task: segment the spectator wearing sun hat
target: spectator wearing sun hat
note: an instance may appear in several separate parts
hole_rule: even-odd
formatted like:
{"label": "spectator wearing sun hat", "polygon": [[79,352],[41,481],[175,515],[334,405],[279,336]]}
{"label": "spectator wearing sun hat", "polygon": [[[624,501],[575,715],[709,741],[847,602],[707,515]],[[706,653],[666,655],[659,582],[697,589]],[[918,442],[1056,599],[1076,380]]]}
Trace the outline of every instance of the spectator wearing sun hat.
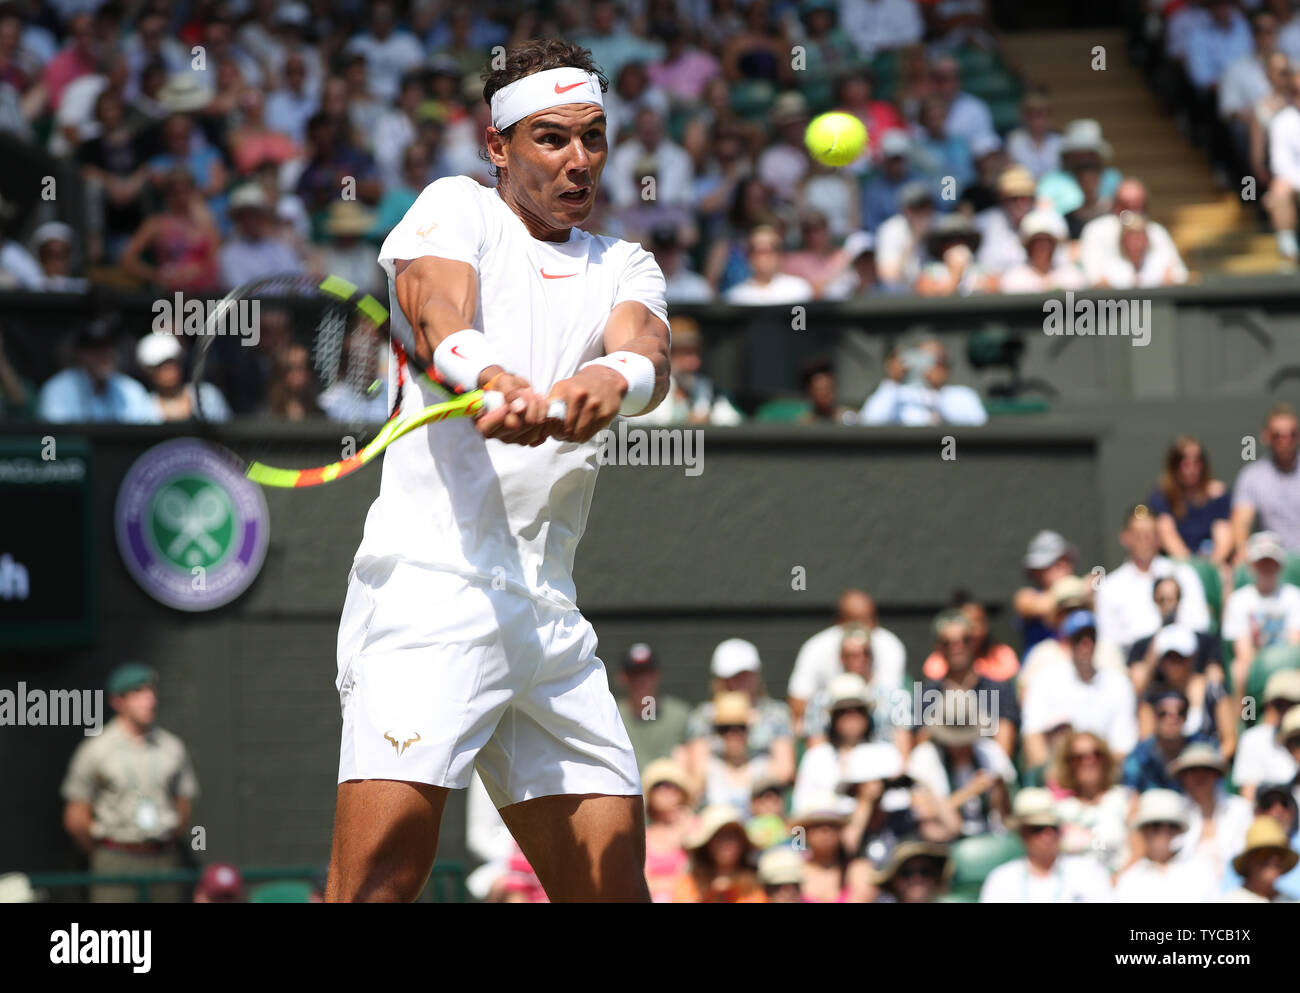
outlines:
{"label": "spectator wearing sun hat", "polygon": [[1230,861],[1241,849],[1246,832],[1254,815],[1251,803],[1240,796],[1227,794],[1223,784],[1227,764],[1218,749],[1209,743],[1190,744],[1170,766],[1170,773],[1177,778],[1181,791],[1188,799],[1188,830],[1178,841],[1178,859],[1200,857],[1209,862],[1214,870],[1216,882],[1220,882]]}
{"label": "spectator wearing sun hat", "polygon": [[1300,713],[1300,670],[1282,669],[1272,673],[1265,684],[1262,700],[1256,702],[1263,709],[1259,722],[1241,734],[1234,760],[1233,779],[1239,793],[1253,800],[1256,784],[1263,782],[1280,782],[1294,780],[1300,768],[1284,744],[1278,731],[1290,713]]}
{"label": "spectator wearing sun hat", "polygon": [[[1269,816],[1278,821],[1289,841],[1289,849],[1300,854],[1300,832],[1297,828],[1300,818],[1297,811],[1300,794],[1300,790],[1294,782],[1261,783],[1256,791],[1255,810],[1256,817]],[[1291,900],[1300,901],[1300,864],[1284,873],[1276,882],[1276,889]],[[1233,866],[1225,875],[1224,891],[1236,890],[1242,883],[1242,878]]]}
{"label": "spectator wearing sun hat", "polygon": [[1060,145],[1061,167],[1045,174],[1038,180],[1037,197],[1046,201],[1061,216],[1067,215],[1084,204],[1084,194],[1077,177],[1082,171],[1095,169],[1100,172],[1098,193],[1101,199],[1109,201],[1122,179],[1120,172],[1107,164],[1112,157],[1112,147],[1103,137],[1101,125],[1094,119],[1075,119],[1066,125]]}
{"label": "spectator wearing sun hat", "polygon": [[1120,873],[1116,880],[1115,902],[1132,903],[1196,903],[1213,902],[1218,892],[1214,870],[1205,860],[1197,858],[1181,860],[1175,858],[1175,839],[1188,829],[1187,799],[1172,790],[1153,789],[1141,794],[1132,826],[1141,836],[1145,854]]}
{"label": "spectator wearing sun hat", "polygon": [[872,880],[879,893],[876,903],[933,903],[945,889],[952,875],[953,864],[948,854],[948,845],[914,838],[902,841],[893,849],[887,863],[875,872]]}
{"label": "spectator wearing sun hat", "polygon": [[804,903],[802,894],[805,860],[802,854],[787,846],[770,848],[762,854],[758,862],[758,879],[766,894],[768,903]]}
{"label": "spectator wearing sun hat", "polygon": [[653,902],[671,902],[676,880],[687,870],[687,858],[684,843],[691,821],[690,805],[691,789],[684,772],[678,764],[669,759],[661,758],[648,764],[643,774],[643,786],[646,809],[646,875]]}
{"label": "spectator wearing sun hat", "polygon": [[640,642],[631,645],[624,657],[619,679],[624,691],[617,703],[631,741],[638,764],[643,769],[658,759],[672,759],[684,765],[690,707],[686,702],[662,692],[659,660],[650,645]]}
{"label": "spectator wearing sun hat", "polygon": [[218,253],[222,285],[226,291],[255,278],[267,275],[303,271],[303,263],[293,246],[273,235],[274,205],[261,187],[253,183],[247,183],[235,189],[230,195],[227,206],[234,228]]}
{"label": "spectator wearing sun hat", "polygon": [[721,755],[723,742],[715,733],[716,723],[713,712],[713,698],[720,692],[744,692],[748,697],[753,711],[749,725],[748,746],[751,757],[766,755],[770,763],[767,774],[784,782],[793,782],[795,770],[794,742],[789,707],[767,696],[761,680],[761,661],[757,647],[745,639],[731,638],[720,643],[713,652],[710,668],[712,678],[711,699],[693,710],[688,723],[687,769],[693,780],[703,782],[708,754]]}
{"label": "spectator wearing sun hat", "polygon": [[1027,256],[1025,261],[1011,267],[1002,274],[999,286],[1002,293],[1048,293],[1053,291],[1082,289],[1086,284],[1084,273],[1078,266],[1059,259],[1057,248],[1069,238],[1065,221],[1053,211],[1046,209],[1031,210],[1020,223],[1019,235]]}
{"label": "spectator wearing sun hat", "polygon": [[1283,827],[1273,817],[1259,816],[1250,825],[1239,854],[1232,860],[1232,867],[1243,879],[1242,885],[1225,896],[1222,902],[1235,903],[1296,903],[1295,899],[1278,890],[1277,883],[1286,874],[1292,871],[1300,861],[1300,857],[1292,848]]}
{"label": "spectator wearing sun hat", "polygon": [[1023,220],[1034,209],[1035,181],[1029,171],[1022,166],[1013,165],[1004,169],[998,177],[996,191],[999,202],[976,215],[975,222],[982,236],[977,259],[988,271],[1000,274],[1026,261],[1026,252],[1020,233]]}
{"label": "spectator wearing sun hat", "polygon": [[804,903],[832,903],[863,902],[875,895],[870,892],[871,867],[864,859],[854,859],[844,845],[843,830],[849,818],[844,814],[840,796],[829,791],[804,794],[801,806],[797,805],[789,821],[795,849],[806,851],[802,888]]}
{"label": "spectator wearing sun hat", "polygon": [[[792,801],[797,810],[804,805],[808,796],[835,789],[842,780],[849,756],[856,747],[870,739],[872,699],[869,685],[861,675],[847,671],[832,679],[828,694],[829,718],[825,741],[807,749],[799,765]],[[850,798],[844,797],[840,807],[846,815],[852,808]]]}
{"label": "spectator wearing sun hat", "polygon": [[961,822],[956,810],[938,800],[929,788],[906,773],[899,752],[887,743],[871,742],[857,746],[850,754],[837,790],[854,802],[843,832],[844,845],[850,853],[865,858],[875,867],[884,865],[897,845],[906,838],[917,836],[940,841],[959,836]]}
{"label": "spectator wearing sun hat", "polygon": [[214,863],[205,867],[201,874],[193,896],[193,903],[247,903],[243,879],[237,867],[229,863]]}
{"label": "spectator wearing sun hat", "polygon": [[677,878],[673,893],[673,903],[765,903],[767,898],[751,865],[754,851],[746,832],[740,812],[726,805],[713,805],[702,811],[686,840],[685,846],[690,856],[690,869]]}
{"label": "spectator wearing sun hat", "polygon": [[714,734],[722,743],[721,754],[709,754],[706,760],[702,802],[711,805],[729,805],[740,811],[743,817],[748,817],[755,783],[770,778],[770,759],[766,753],[752,754],[748,746],[749,729],[754,719],[754,710],[747,695],[739,690],[719,693],[713,701]]}
{"label": "spectator wearing sun hat", "polygon": [[1039,903],[1108,902],[1112,897],[1110,879],[1106,870],[1095,860],[1082,856],[1060,855],[1061,820],[1051,793],[1045,789],[1029,788],[1020,791],[1015,800],[1011,825],[1019,834],[1026,850],[1026,855],[994,868],[982,885],[980,903]]}

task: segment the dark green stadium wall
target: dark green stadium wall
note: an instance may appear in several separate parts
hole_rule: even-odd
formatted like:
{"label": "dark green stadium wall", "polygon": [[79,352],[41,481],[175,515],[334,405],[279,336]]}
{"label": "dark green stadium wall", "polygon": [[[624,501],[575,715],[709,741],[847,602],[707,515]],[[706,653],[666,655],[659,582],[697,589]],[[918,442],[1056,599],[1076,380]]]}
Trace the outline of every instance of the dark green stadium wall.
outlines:
{"label": "dark green stadium wall", "polygon": [[[1079,546],[1084,566],[1118,564],[1122,555],[1114,535],[1125,506],[1148,493],[1168,439],[1184,430],[1201,436],[1220,475],[1230,480],[1240,464],[1241,437],[1257,432],[1262,412],[1276,399],[1300,400],[1294,392],[1203,401],[1141,401],[1023,419],[1003,418],[982,429],[745,428],[707,431],[701,475],[670,467],[607,467],[602,472],[577,568],[581,604],[599,631],[602,656],[613,663],[631,641],[650,640],[663,660],[666,691],[696,701],[707,692],[709,652],[723,637],[746,636],[761,647],[769,687],[781,693],[800,641],[827,623],[838,592],[861,585],[877,596],[883,621],[904,639],[914,668],[928,648],[928,623],[956,586],[968,588],[993,607],[995,631],[1011,638],[1004,606],[1021,578],[1019,560],[1029,536],[1043,526],[1060,530]],[[207,857],[252,864],[323,862],[328,856],[340,713],[333,684],[335,631],[349,564],[380,474],[368,473],[313,492],[268,493],[273,532],[265,566],[250,592],[226,608],[202,616],[178,613],[153,602],[127,575],[113,541],[113,501],[122,475],[140,451],[172,434],[163,428],[83,430],[94,444],[94,516],[98,638],[94,650],[53,654],[6,652],[0,663],[0,687],[95,688],[121,659],[142,658],[161,670],[161,723],[182,736],[193,752],[203,792],[195,816],[207,831]],[[60,828],[59,781],[80,733],[77,729],[0,727],[0,870],[75,868],[78,859]],[[463,799],[454,799],[443,833],[445,857],[464,854]],[[955,439],[955,460],[942,458],[943,437]],[[792,588],[795,567],[806,569],[806,589]],[[57,526],[57,522],[5,522],[5,526]]]}

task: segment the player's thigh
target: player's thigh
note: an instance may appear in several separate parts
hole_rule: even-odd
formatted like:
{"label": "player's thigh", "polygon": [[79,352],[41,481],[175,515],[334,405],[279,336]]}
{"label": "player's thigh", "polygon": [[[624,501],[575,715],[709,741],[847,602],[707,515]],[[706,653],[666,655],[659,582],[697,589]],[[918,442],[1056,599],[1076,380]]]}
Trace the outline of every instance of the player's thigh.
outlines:
{"label": "player's thigh", "polygon": [[645,856],[645,826],[642,796],[582,795],[541,796],[499,809],[502,817],[553,902],[592,901],[649,902],[649,894],[644,874]]}
{"label": "player's thigh", "polygon": [[333,843],[326,902],[408,902],[416,899],[428,881],[436,853],[440,823],[449,789],[417,782],[389,780],[346,781],[338,785]]}

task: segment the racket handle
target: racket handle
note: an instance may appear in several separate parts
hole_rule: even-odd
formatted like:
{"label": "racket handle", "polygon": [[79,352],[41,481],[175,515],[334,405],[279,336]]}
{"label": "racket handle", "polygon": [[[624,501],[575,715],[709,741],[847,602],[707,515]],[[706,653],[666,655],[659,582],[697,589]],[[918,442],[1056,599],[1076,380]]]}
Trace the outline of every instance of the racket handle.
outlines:
{"label": "racket handle", "polygon": [[[502,406],[504,402],[504,394],[498,391],[489,391],[484,393],[482,404],[482,409],[486,412],[491,412]],[[548,419],[563,420],[567,417],[567,404],[562,400],[555,400],[550,403],[547,412]]]}

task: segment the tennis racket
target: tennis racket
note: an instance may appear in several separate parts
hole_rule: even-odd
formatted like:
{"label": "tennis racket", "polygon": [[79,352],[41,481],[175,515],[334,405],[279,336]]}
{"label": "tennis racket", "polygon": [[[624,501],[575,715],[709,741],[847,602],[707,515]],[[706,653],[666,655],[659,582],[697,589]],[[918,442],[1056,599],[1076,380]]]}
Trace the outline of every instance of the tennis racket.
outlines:
{"label": "tennis racket", "polygon": [[[200,421],[219,420],[219,391],[232,398],[235,409],[297,421],[330,421],[340,427],[341,459],[320,462],[319,431],[299,432],[232,432],[245,475],[261,485],[282,488],[316,487],[350,475],[376,459],[394,441],[429,424],[493,410],[505,401],[501,393],[477,391],[460,392],[441,380],[433,368],[419,359],[412,345],[393,339],[389,311],[376,297],[335,274],[320,278],[292,274],[263,277],[240,285],[208,311],[193,365],[192,390]],[[418,376],[433,387],[440,401],[403,417],[403,397]],[[388,403],[388,365],[397,362],[395,397]],[[556,400],[547,413],[553,418],[564,418],[564,403]]]}

